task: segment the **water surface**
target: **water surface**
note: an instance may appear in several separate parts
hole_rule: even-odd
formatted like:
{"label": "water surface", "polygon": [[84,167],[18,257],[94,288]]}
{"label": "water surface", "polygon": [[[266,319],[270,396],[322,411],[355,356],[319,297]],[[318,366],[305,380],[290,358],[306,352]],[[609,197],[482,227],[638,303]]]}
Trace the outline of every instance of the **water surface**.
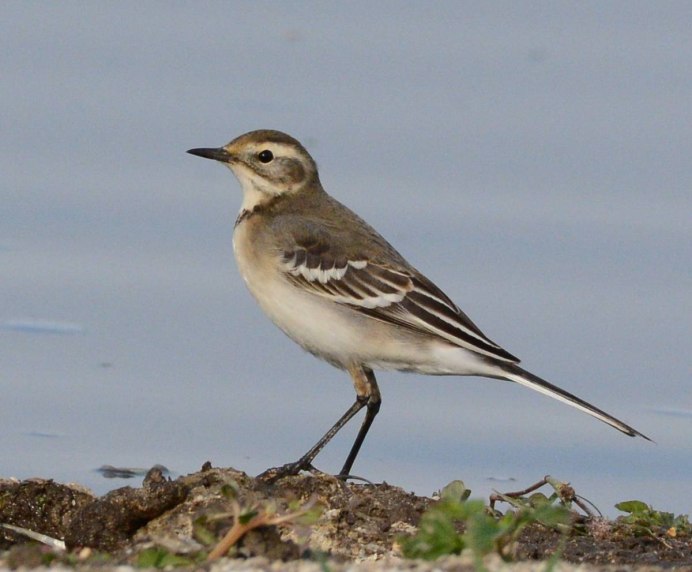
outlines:
{"label": "water surface", "polygon": [[[0,20],[3,110],[0,166],[0,475],[82,482],[101,492],[124,483],[95,472],[99,466],[147,467],[159,462],[178,474],[196,470],[207,460],[253,473],[298,458],[354,400],[348,376],[304,354],[267,321],[246,292],[232,261],[231,232],[241,195],[228,171],[185,154],[187,148],[219,145],[247,130],[268,127],[286,130],[303,141],[318,161],[326,189],[364,216],[469,313],[488,335],[522,358],[526,367],[611,412],[652,437],[656,444],[626,437],[577,411],[508,383],[470,378],[439,378],[390,373],[378,376],[385,403],[354,468],[358,474],[427,494],[458,478],[482,496],[494,488],[522,488],[548,474],[561,477],[611,515],[613,503],[634,497],[675,512],[691,512],[692,396],[690,389],[692,168],[688,157],[692,130],[692,15],[686,5],[521,3],[354,4],[326,7],[319,3],[61,4],[6,2]],[[358,427],[354,422],[318,457],[317,465],[327,471],[338,471]]]}

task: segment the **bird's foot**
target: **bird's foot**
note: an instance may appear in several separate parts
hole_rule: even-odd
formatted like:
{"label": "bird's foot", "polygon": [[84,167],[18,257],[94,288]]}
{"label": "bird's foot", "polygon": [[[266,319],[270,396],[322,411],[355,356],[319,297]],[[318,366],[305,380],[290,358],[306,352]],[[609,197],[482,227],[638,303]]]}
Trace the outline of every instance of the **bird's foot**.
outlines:
{"label": "bird's foot", "polygon": [[355,481],[359,481],[369,485],[373,485],[374,483],[366,478],[351,474],[345,474],[341,473],[334,476],[341,481],[346,482],[350,480]]}
{"label": "bird's foot", "polygon": [[255,478],[267,484],[271,484],[285,477],[298,475],[301,471],[320,472],[313,467],[311,463],[304,463],[299,462],[288,463],[282,466],[270,468],[264,471]]}

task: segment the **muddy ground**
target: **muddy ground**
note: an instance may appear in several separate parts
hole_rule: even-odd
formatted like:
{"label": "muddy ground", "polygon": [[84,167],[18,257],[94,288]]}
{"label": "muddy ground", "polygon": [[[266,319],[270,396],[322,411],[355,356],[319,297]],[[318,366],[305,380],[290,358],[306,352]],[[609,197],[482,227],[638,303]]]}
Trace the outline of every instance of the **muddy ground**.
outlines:
{"label": "muddy ground", "polygon": [[[243,536],[228,552],[234,563],[253,563],[250,569],[299,569],[294,560],[310,569],[340,570],[358,562],[380,561],[384,569],[417,569],[415,564],[401,560],[400,539],[415,532],[422,513],[436,500],[418,496],[388,484],[351,484],[321,473],[284,478],[269,485],[236,470],[205,467],[199,472],[171,481],[152,468],[141,488],[123,487],[96,499],[89,491],[44,480],[0,481],[0,524],[9,524],[63,540],[67,549],[49,548],[12,529],[0,526],[0,568],[37,567],[45,564],[75,566],[84,568],[123,565],[196,568],[213,566],[204,558],[232,526],[234,510],[240,510],[240,523],[254,518],[271,518],[313,507],[308,514],[291,519],[288,523],[260,527]],[[587,520],[577,533],[571,534],[562,549],[562,560],[576,564],[615,565],[618,570],[647,566],[692,571],[692,540],[688,534],[675,537],[663,534],[652,536],[630,534],[615,521]],[[514,550],[515,560],[535,563],[551,557],[560,542],[560,533],[534,524],[523,532]],[[435,564],[436,569],[455,570],[473,569],[462,560],[446,559]]]}

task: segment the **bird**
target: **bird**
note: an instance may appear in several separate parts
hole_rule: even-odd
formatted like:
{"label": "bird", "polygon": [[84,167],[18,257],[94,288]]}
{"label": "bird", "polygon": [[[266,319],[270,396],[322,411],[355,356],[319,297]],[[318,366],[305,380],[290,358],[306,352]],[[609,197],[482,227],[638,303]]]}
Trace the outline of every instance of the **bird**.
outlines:
{"label": "bird", "polygon": [[575,407],[631,437],[651,439],[629,425],[575,395],[521,368],[519,359],[489,338],[443,291],[405,259],[388,241],[363,219],[323,190],[315,160],[298,140],[281,131],[262,129],[245,133],[219,148],[191,148],[187,153],[219,162],[230,168],[240,184],[243,196],[233,233],[233,249],[238,269],[251,294],[273,323],[304,350],[350,374],[356,394],[355,402],[300,460],[266,470],[259,476],[270,482],[314,468],[312,462],[334,435],[365,407],[365,416],[338,477],[350,478],[352,467],[383,400],[373,371],[384,369],[432,375],[477,376],[514,382]]}

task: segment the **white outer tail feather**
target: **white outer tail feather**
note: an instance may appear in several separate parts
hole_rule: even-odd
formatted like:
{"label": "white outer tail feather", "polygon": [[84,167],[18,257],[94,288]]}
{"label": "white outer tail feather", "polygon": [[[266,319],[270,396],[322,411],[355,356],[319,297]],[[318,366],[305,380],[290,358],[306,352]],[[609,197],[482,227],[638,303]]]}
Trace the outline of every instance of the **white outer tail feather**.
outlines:
{"label": "white outer tail feather", "polygon": [[515,365],[502,368],[503,372],[503,377],[508,380],[519,384],[569,405],[586,413],[622,432],[631,437],[639,436],[647,440],[652,441],[650,438],[625,423],[574,395],[530,373]]}

